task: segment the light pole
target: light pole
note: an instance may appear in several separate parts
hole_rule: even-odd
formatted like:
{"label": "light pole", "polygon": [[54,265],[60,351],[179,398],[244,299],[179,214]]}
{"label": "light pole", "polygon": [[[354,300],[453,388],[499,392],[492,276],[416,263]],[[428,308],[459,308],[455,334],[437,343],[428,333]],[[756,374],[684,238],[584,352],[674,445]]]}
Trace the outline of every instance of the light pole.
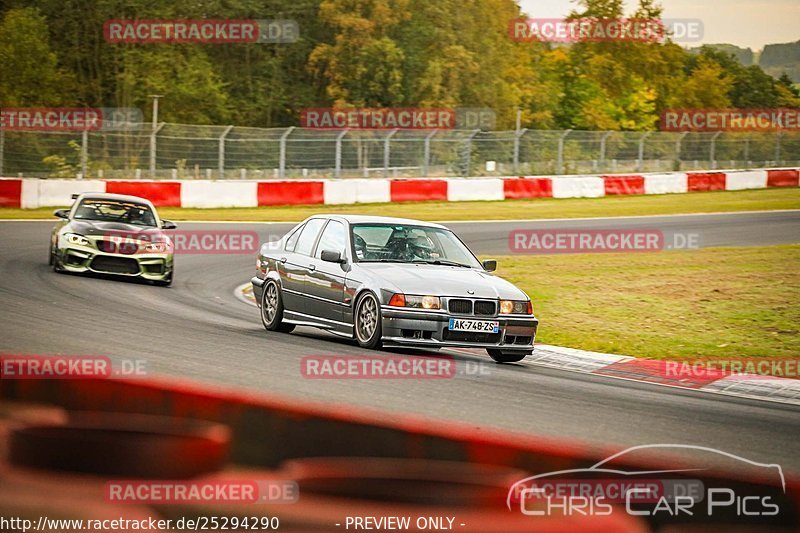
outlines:
{"label": "light pole", "polygon": [[151,178],[155,178],[156,168],[156,134],[158,130],[158,108],[159,98],[163,97],[163,95],[152,94],[147,96],[153,99],[152,118],[152,124],[150,140],[150,174]]}

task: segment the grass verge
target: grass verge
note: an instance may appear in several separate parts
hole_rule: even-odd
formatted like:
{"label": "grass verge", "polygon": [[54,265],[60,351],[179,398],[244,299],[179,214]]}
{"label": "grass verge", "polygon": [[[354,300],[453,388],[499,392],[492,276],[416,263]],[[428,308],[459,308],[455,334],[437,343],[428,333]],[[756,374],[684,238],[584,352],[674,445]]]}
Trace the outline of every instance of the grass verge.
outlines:
{"label": "grass verge", "polygon": [[[482,202],[429,202],[374,204],[285,206],[249,208],[207,209],[181,208],[159,208],[160,216],[170,220],[282,221],[287,222],[299,221],[309,216],[320,213],[361,214],[408,217],[423,220],[498,220],[625,216],[793,209],[800,209],[800,188],[723,191],[667,195],[620,196],[580,199],[541,199]],[[0,218],[35,219],[51,219],[54,208],[28,209],[1,208]]]}
{"label": "grass verge", "polygon": [[541,324],[537,340],[544,343],[602,352],[657,359],[730,358],[751,357],[799,357],[800,351],[800,244],[766,247],[714,248],[695,251],[633,254],[596,254],[512,257],[499,258],[499,275],[516,284],[530,295]]}

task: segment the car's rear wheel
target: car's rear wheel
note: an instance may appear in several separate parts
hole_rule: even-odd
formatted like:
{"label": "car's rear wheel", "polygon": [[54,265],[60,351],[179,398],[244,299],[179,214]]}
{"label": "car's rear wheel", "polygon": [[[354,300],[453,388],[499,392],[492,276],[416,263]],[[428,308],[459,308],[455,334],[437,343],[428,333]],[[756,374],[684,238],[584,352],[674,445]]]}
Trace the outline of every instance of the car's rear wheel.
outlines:
{"label": "car's rear wheel", "polygon": [[511,363],[518,362],[525,358],[530,353],[524,352],[505,352],[501,350],[495,349],[487,349],[489,356],[495,361],[499,363]]}
{"label": "car's rear wheel", "polygon": [[371,293],[365,293],[357,302],[354,322],[356,339],[360,346],[369,349],[375,349],[380,347],[382,334],[380,306],[376,297]]}
{"label": "car's rear wheel", "polygon": [[284,306],[283,305],[281,292],[274,281],[268,281],[263,288],[261,302],[261,316],[263,325],[267,330],[288,333],[295,329],[295,325],[291,324],[283,323]]}

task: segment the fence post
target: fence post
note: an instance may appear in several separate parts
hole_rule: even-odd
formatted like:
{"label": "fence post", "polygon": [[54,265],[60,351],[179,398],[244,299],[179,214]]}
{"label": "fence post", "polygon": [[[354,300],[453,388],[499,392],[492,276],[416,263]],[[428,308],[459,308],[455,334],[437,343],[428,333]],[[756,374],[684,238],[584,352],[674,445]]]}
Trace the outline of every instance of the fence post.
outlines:
{"label": "fence post", "polygon": [[681,156],[682,146],[683,139],[687,136],[689,132],[687,131],[681,133],[678,138],[676,142],[676,170],[681,170],[682,164]]}
{"label": "fence post", "polygon": [[778,130],[776,137],[775,160],[776,166],[780,165],[781,155],[781,148],[782,138],[783,132]]}
{"label": "fence post", "polygon": [[159,125],[153,124],[150,137],[150,158],[149,171],[151,179],[156,177],[156,167],[157,145],[157,135],[160,130],[165,126],[165,123],[160,123]]}
{"label": "fence post", "polygon": [[384,143],[384,165],[383,172],[384,178],[388,178],[389,174],[390,156],[390,141],[393,136],[400,130],[394,129],[385,136]]}
{"label": "fence post", "polygon": [[637,168],[637,172],[642,172],[643,170],[644,148],[644,144],[645,140],[649,137],[652,132],[645,132],[640,139],[639,144],[638,151]]}
{"label": "fence post", "polygon": [[84,129],[82,132],[81,153],[80,157],[81,161],[81,172],[79,178],[81,179],[85,178],[88,170],[88,129]]}
{"label": "fence post", "polygon": [[0,127],[0,177],[4,176],[3,175],[4,163],[4,144],[5,142],[4,129]]}
{"label": "fence post", "polygon": [[[519,164],[520,146],[520,142],[521,138],[527,130],[527,128],[523,129],[518,129],[515,133],[513,153],[513,166],[515,174],[519,174]],[[519,118],[519,111],[518,113],[518,120]]]}
{"label": "fence post", "polygon": [[427,177],[429,175],[430,155],[430,143],[433,137],[438,133],[438,129],[434,129],[425,137],[424,142],[424,150],[423,173],[422,171],[423,177]]}
{"label": "fence post", "polygon": [[605,164],[607,144],[607,140],[613,133],[612,131],[608,131],[602,136],[600,144],[600,159],[599,157],[600,165],[600,170],[603,171],[605,170]]}
{"label": "fence post", "polygon": [[750,168],[749,153],[749,137],[747,137],[744,141],[744,154],[745,168],[748,169]]}
{"label": "fence post", "polygon": [[233,128],[233,126],[227,126],[226,128],[219,138],[218,168],[219,179],[224,179],[225,161],[225,138]]}
{"label": "fence post", "polygon": [[464,160],[465,165],[464,176],[467,177],[469,176],[471,169],[471,155],[472,141],[476,135],[482,131],[480,129],[476,129],[471,132],[468,136],[465,141],[464,147],[465,151]]}
{"label": "fence post", "polygon": [[564,144],[566,137],[573,131],[570,129],[568,129],[559,137],[558,144],[557,162],[556,165],[557,170],[557,174],[564,174]]}
{"label": "fence post", "polygon": [[342,140],[349,130],[350,129],[344,129],[337,135],[335,145],[335,167],[334,176],[338,179],[341,175],[342,151]]}
{"label": "fence post", "polygon": [[283,179],[285,175],[286,161],[286,141],[288,137],[296,127],[292,126],[285,131],[280,138],[279,153],[279,178]]}
{"label": "fence post", "polygon": [[709,155],[710,163],[712,170],[717,168],[716,153],[716,139],[720,136],[722,132],[718,131],[712,136]]}

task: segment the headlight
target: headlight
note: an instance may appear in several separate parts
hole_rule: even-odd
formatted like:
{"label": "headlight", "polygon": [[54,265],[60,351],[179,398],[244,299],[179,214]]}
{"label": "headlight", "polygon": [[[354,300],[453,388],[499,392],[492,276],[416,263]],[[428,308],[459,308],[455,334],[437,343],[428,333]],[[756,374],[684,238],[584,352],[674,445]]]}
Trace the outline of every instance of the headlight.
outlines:
{"label": "headlight", "polygon": [[398,294],[393,295],[389,302],[389,306],[401,307],[405,307],[430,310],[437,310],[441,308],[440,302],[440,298],[436,296],[426,295],[406,295],[398,293]]}
{"label": "headlight", "polygon": [[156,242],[150,243],[144,245],[145,252],[149,252],[160,253],[166,252],[168,248],[168,244],[165,242]]}
{"label": "headlight", "polygon": [[531,315],[533,314],[532,303],[529,301],[522,301],[500,300],[500,314],[524,314]]}
{"label": "headlight", "polygon": [[89,246],[90,242],[87,238],[81,235],[73,233],[68,233],[64,236],[68,244],[84,246]]}

